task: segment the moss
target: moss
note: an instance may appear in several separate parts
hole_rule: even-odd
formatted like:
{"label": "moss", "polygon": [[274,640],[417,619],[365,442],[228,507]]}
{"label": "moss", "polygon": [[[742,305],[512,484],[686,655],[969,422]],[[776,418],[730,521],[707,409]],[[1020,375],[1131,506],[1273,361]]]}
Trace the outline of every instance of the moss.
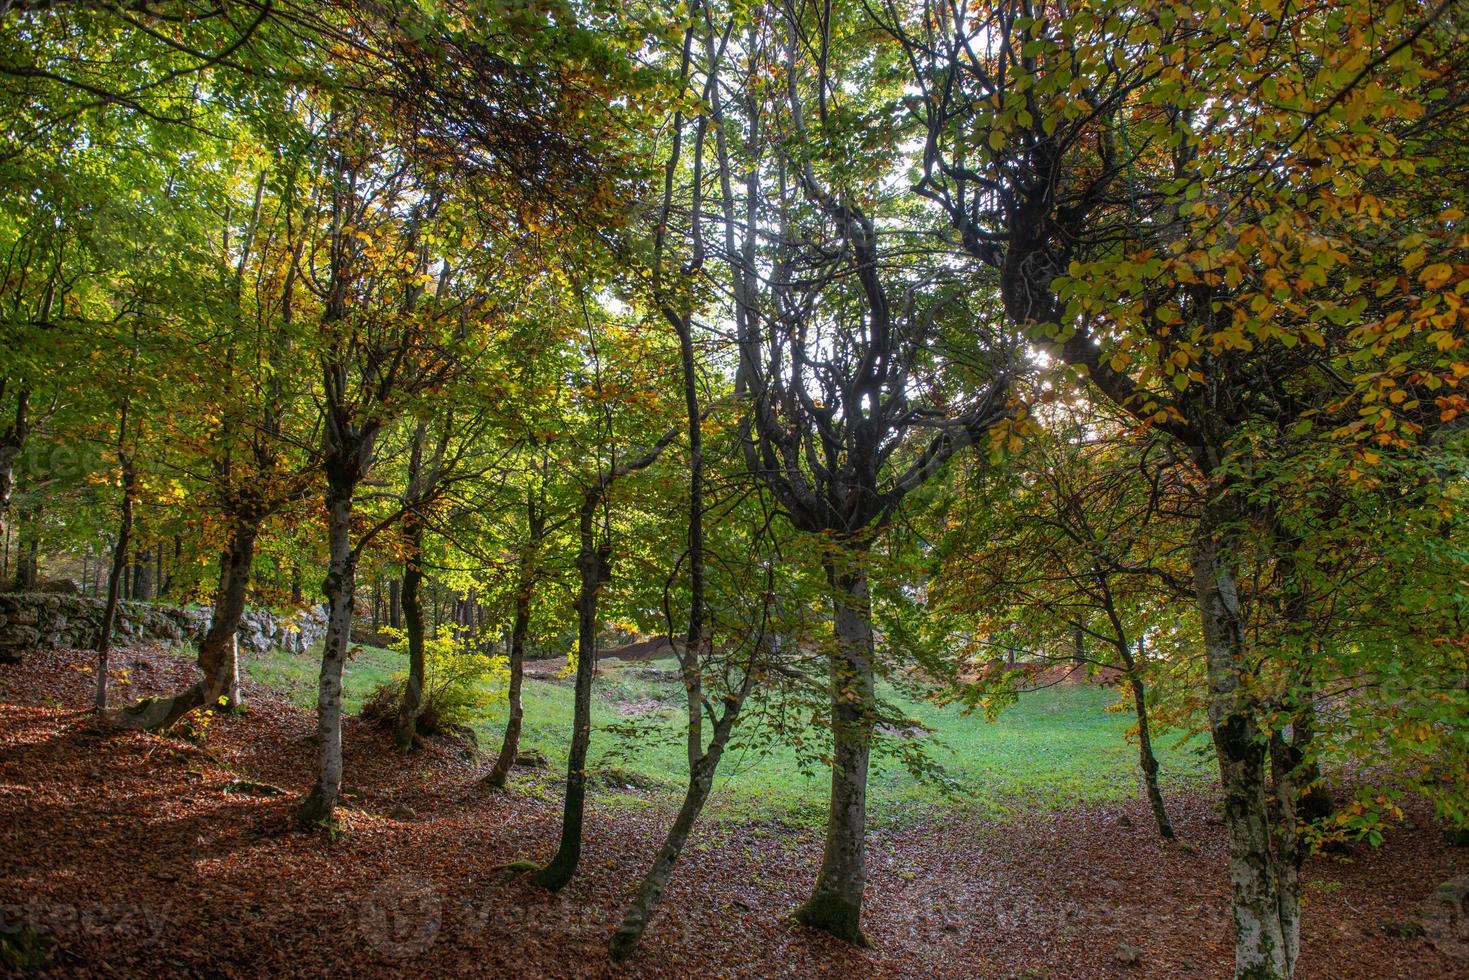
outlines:
{"label": "moss", "polygon": [[870,943],[860,928],[860,905],[849,902],[829,892],[817,891],[797,910],[794,917],[797,922],[804,926],[824,931],[839,939],[863,947],[869,947]]}
{"label": "moss", "polygon": [[533,872],[539,869],[540,865],[536,862],[528,859],[518,859],[502,865],[501,869],[512,873],[519,874]]}
{"label": "moss", "polygon": [[7,927],[0,928],[0,966],[8,971],[25,972],[42,970],[48,966],[51,955],[52,939],[27,926]]}

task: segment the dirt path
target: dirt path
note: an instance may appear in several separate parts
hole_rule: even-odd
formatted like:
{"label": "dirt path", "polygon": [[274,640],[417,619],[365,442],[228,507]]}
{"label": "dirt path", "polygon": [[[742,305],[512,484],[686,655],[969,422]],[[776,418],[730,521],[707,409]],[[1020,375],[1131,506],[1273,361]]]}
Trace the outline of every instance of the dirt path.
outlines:
{"label": "dirt path", "polygon": [[[335,839],[294,831],[289,811],[310,770],[312,719],[256,687],[249,716],[212,720],[201,748],[181,738],[88,735],[86,654],[57,651],[0,668],[0,902],[8,924],[18,918],[54,933],[56,975],[390,976],[411,973],[494,976],[987,977],[1225,977],[1230,963],[1222,830],[1201,796],[1176,800],[1175,823],[1192,848],[1161,847],[1151,838],[1144,805],[1038,814],[999,826],[956,820],[880,830],[871,837],[868,929],[875,949],[852,950],[787,922],[820,861],[820,833],[776,824],[701,827],[638,957],[624,970],[607,965],[604,943],[667,818],[666,804],[634,793],[594,799],[582,871],[564,894],[549,896],[503,865],[550,854],[559,814],[554,775],[518,773],[514,790],[496,795],[478,789],[476,768],[451,746],[434,747],[404,761],[375,731],[349,726],[347,832]],[[1427,822],[1349,860],[1310,862],[1302,978],[1469,977],[1469,934],[1449,956],[1425,939],[1389,936],[1380,923],[1414,921],[1439,881],[1469,872],[1469,851],[1446,848]],[[184,677],[184,662],[159,652],[131,651],[121,657],[134,694],[167,690]]]}

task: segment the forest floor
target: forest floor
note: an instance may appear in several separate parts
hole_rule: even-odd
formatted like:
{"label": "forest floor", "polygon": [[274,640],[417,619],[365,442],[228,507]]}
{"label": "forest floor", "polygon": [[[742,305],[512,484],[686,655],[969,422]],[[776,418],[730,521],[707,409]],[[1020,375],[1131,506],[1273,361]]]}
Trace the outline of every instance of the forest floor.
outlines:
{"label": "forest floor", "polygon": [[[337,834],[295,830],[291,813],[313,767],[313,717],[274,688],[249,681],[250,712],[211,720],[191,737],[99,734],[85,711],[93,684],[88,653],[52,650],[0,668],[0,906],[6,931],[23,924],[49,937],[52,973],[69,976],[307,976],[352,975],[868,977],[1225,977],[1231,958],[1224,834],[1208,787],[1175,790],[1170,804],[1183,845],[1160,845],[1143,802],[1130,798],[1069,804],[1054,799],[1002,815],[936,810],[879,827],[870,838],[866,926],[873,948],[849,948],[789,922],[820,861],[820,828],[775,816],[717,820],[699,827],[636,957],[624,968],[608,964],[604,944],[668,821],[672,802],[667,790],[594,791],[580,871],[566,891],[548,895],[512,865],[548,858],[556,843],[560,813],[556,772],[519,770],[506,793],[481,788],[485,764],[456,744],[433,742],[408,759],[394,753],[387,735],[352,720],[347,728],[348,795]],[[1437,827],[1417,813],[1379,848],[1307,862],[1302,978],[1469,977],[1469,935],[1463,907],[1449,908],[1433,898],[1441,881],[1469,881],[1469,850],[1445,846]],[[121,653],[126,682],[118,699],[174,690],[188,677],[188,661],[159,649]]]}

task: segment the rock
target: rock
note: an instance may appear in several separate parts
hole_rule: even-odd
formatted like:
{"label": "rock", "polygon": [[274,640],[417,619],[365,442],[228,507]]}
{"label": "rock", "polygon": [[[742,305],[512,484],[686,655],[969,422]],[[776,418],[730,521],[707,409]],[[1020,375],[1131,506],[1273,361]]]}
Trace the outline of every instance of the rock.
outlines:
{"label": "rock", "polygon": [[516,754],[515,765],[522,768],[545,768],[549,765],[543,753],[535,749],[522,749]]}
{"label": "rock", "polygon": [[20,651],[37,648],[41,635],[40,631],[33,626],[15,622],[0,630],[0,649],[15,652],[17,661]]}
{"label": "rock", "polygon": [[239,794],[255,796],[281,796],[285,791],[278,787],[268,784],[247,780],[237,779],[231,781],[224,786],[223,792],[227,794]]}
{"label": "rock", "polygon": [[1119,817],[1117,822],[1119,827],[1128,828],[1133,827],[1133,823],[1128,815],[1124,814]]}
{"label": "rock", "polygon": [[1424,937],[1425,933],[1425,927],[1417,922],[1413,922],[1389,920],[1382,920],[1377,924],[1386,935],[1396,938],[1412,939]]}
{"label": "rock", "polygon": [[10,624],[18,625],[35,626],[40,622],[41,610],[39,604],[27,605],[23,603],[23,594],[5,598],[15,601],[6,618]]}
{"label": "rock", "polygon": [[1117,949],[1113,955],[1113,959],[1118,963],[1125,966],[1138,966],[1143,960],[1143,951],[1139,948],[1124,942]]}
{"label": "rock", "polygon": [[408,821],[412,821],[417,819],[417,814],[411,807],[403,803],[399,802],[394,804],[388,811],[388,816],[395,820]]}
{"label": "rock", "polygon": [[[26,650],[40,648],[81,648],[91,646],[101,621],[105,602],[101,598],[58,592],[0,593],[0,661],[17,662]],[[210,624],[210,609],[127,601],[119,603],[115,632],[120,644],[155,643],[170,645],[200,642]],[[276,646],[299,653],[324,635],[327,620],[324,610],[314,607],[285,616],[266,609],[247,609],[238,634],[242,652],[261,654]]]}

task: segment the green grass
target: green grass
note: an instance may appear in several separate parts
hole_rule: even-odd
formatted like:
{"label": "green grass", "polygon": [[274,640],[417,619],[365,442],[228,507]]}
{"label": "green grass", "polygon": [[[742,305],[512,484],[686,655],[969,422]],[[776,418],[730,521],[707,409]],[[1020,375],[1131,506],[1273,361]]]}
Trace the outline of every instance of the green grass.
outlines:
{"label": "green grass", "polygon": [[[907,701],[885,686],[882,693],[930,731],[923,741],[928,757],[943,771],[942,779],[918,779],[892,754],[875,754],[869,787],[872,815],[876,821],[909,819],[943,810],[971,810],[996,816],[1022,808],[1044,808],[1136,798],[1139,792],[1136,746],[1124,737],[1132,715],[1104,710],[1117,696],[1109,689],[1069,685],[1028,693],[992,723],[952,707]],[[598,677],[594,690],[592,768],[604,786],[616,788],[625,783],[679,793],[686,777],[681,725],[684,697],[671,662],[609,664]],[[734,819],[777,819],[813,825],[822,819],[830,777],[816,758],[749,726],[723,757],[710,815]],[[572,691],[570,682],[527,678],[524,691],[525,723],[522,746],[542,750],[555,768],[565,764],[571,729]],[[274,654],[250,660],[250,676],[284,693],[305,708],[314,704],[319,661],[315,655]],[[370,690],[404,670],[404,657],[388,650],[363,646],[344,669],[344,696],[348,711],[356,712]],[[1197,741],[1179,748],[1175,735],[1154,736],[1166,790],[1207,780],[1210,766]],[[489,707],[476,727],[483,752],[497,750],[506,712],[502,702]],[[639,797],[623,796],[616,805],[645,806]],[[620,794],[602,793],[605,802],[615,802]],[[820,747],[822,732],[812,732],[812,742]]]}

